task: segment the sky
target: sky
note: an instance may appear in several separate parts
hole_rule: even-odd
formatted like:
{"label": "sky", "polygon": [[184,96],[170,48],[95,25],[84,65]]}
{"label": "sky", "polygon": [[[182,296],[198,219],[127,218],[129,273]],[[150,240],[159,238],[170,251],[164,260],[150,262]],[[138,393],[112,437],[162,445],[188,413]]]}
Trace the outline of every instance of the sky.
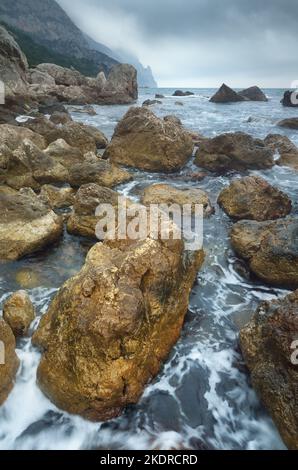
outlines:
{"label": "sky", "polygon": [[218,87],[224,82],[233,87],[244,87],[253,86],[287,88],[298,78],[297,46],[298,40],[298,0],[57,0],[76,24],[94,39],[115,50],[123,49],[136,55],[144,65],[150,65],[160,87]]}

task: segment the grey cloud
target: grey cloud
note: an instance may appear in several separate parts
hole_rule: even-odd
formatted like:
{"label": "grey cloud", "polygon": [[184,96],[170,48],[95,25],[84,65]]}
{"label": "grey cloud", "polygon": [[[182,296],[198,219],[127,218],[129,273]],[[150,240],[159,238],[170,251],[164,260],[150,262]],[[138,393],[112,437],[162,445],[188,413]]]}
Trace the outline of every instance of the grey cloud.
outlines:
{"label": "grey cloud", "polygon": [[[197,76],[197,81],[203,84],[204,80],[212,80],[214,84],[229,79],[236,85],[247,85],[249,80],[262,81],[264,85],[272,85],[289,86],[289,82],[295,79],[296,67],[296,54],[298,11],[297,0],[218,0],[61,0],[57,0],[83,29],[90,29],[92,36],[109,46],[115,47],[119,38],[119,48],[125,44],[129,51],[138,54],[144,63],[150,63],[156,74],[163,84],[177,78],[182,84],[183,69],[188,75],[184,80]],[[168,72],[165,65],[167,61]]]}

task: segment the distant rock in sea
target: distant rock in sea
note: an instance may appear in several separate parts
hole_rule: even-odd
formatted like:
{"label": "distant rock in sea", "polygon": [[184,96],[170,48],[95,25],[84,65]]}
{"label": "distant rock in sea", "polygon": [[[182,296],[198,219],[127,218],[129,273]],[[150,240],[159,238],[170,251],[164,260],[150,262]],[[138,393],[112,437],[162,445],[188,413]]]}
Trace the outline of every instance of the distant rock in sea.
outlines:
{"label": "distant rock in sea", "polygon": [[253,86],[239,92],[238,94],[244,98],[246,100],[253,101],[257,101],[262,102],[262,101],[266,102],[269,100],[268,99],[262,90],[257,86]]}
{"label": "distant rock in sea", "polygon": [[194,93],[189,91],[183,92],[185,91],[180,90],[176,90],[173,94],[173,96],[177,97],[192,96],[194,95]]}
{"label": "distant rock in sea", "polygon": [[217,92],[211,97],[210,102],[215,103],[221,103],[238,102],[245,101],[245,98],[240,95],[235,91],[229,87],[225,84],[223,84]]}

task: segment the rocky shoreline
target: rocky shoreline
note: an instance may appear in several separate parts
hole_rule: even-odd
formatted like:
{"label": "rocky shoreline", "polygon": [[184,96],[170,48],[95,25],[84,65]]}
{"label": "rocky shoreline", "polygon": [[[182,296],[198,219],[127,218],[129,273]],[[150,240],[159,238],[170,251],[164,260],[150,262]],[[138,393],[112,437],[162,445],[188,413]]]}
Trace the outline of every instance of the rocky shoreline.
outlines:
{"label": "rocky shoreline", "polygon": [[[97,128],[73,121],[67,105],[133,104],[138,97],[135,69],[126,65],[116,65],[107,78],[101,73],[95,79],[82,76],[79,72],[49,64],[42,64],[33,70],[29,70],[24,56],[16,43],[4,29],[0,28],[0,62],[8,95],[6,106],[0,106],[0,262],[15,261],[58,243],[64,229],[74,236],[86,237],[94,242],[82,269],[61,287],[33,335],[33,344],[43,352],[36,379],[43,393],[60,408],[94,421],[107,420],[119,415],[126,406],[137,402],[146,386],[159,372],[163,362],[179,338],[188,306],[190,292],[204,261],[203,249],[189,254],[181,240],[167,243],[147,237],[140,241],[108,241],[95,243],[96,207],[101,203],[117,204],[119,185],[134,179],[134,170],[173,175],[173,181],[192,159],[200,174],[192,173],[193,180],[204,178],[201,168],[214,178],[231,174],[231,182],[218,196],[217,203],[233,222],[230,236],[233,249],[252,274],[269,286],[283,287],[295,291],[286,299],[260,306],[254,318],[240,333],[241,348],[255,387],[289,448],[298,450],[298,427],[297,366],[291,363],[291,344],[297,337],[298,241],[298,220],[290,197],[261,178],[252,175],[233,179],[233,173],[272,168],[276,165],[288,166],[294,173],[298,167],[298,149],[288,138],[274,133],[262,140],[241,132],[223,134],[213,138],[207,138],[187,130],[176,116],[157,117],[148,106],[131,107],[117,126],[111,141]],[[19,364],[15,349],[15,337],[28,336],[35,313],[25,292],[19,290],[4,303],[0,327],[0,339],[5,345],[8,360],[5,366],[0,365],[0,404],[4,403],[13,387]],[[179,189],[169,184],[147,185],[140,198],[145,207],[156,202],[204,205],[204,217],[212,217],[214,212],[210,194],[200,189],[199,182],[194,190],[187,187],[187,179],[180,175],[184,184]],[[259,100],[263,98],[255,88],[233,95],[225,86],[222,91],[233,101]],[[192,97],[191,93],[176,91],[173,96]],[[296,129],[293,118],[291,123],[279,123]],[[84,112],[92,113],[89,105]]]}

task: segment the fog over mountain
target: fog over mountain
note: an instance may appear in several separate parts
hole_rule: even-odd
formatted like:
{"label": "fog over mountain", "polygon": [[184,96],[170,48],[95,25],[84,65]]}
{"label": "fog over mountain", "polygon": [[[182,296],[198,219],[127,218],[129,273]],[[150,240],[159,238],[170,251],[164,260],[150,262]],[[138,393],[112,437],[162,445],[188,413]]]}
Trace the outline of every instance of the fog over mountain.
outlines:
{"label": "fog over mountain", "polygon": [[148,2],[137,0],[57,0],[81,29],[95,40],[103,43],[114,50],[125,50],[137,56],[143,64],[150,64],[158,81],[160,86],[217,86],[224,81],[235,87],[248,86],[255,83],[264,87],[288,87],[298,76],[296,58],[298,4],[296,0],[265,0],[261,2],[254,0],[248,2],[244,0],[152,0]]}

